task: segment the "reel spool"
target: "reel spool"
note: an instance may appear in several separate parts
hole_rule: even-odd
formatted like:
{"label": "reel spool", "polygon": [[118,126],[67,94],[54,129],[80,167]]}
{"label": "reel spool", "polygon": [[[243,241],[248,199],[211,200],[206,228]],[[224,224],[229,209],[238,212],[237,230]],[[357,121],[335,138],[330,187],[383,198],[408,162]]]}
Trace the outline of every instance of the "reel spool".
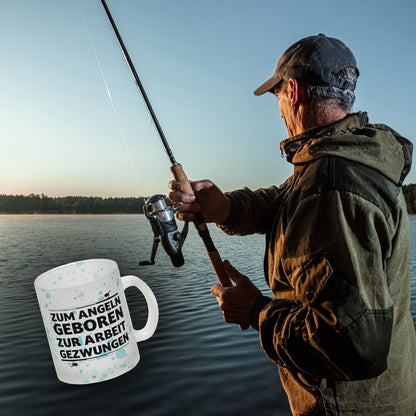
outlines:
{"label": "reel spool", "polygon": [[161,242],[164,249],[171,259],[172,263],[175,267],[181,267],[184,263],[184,258],[182,254],[181,249],[188,232],[188,223],[186,222],[181,232],[178,231],[175,219],[174,210],[172,206],[166,204],[166,196],[158,194],[152,196],[146,200],[144,208],[144,213],[150,222],[154,237],[150,261],[141,261],[138,265],[155,265],[154,261],[159,243]]}

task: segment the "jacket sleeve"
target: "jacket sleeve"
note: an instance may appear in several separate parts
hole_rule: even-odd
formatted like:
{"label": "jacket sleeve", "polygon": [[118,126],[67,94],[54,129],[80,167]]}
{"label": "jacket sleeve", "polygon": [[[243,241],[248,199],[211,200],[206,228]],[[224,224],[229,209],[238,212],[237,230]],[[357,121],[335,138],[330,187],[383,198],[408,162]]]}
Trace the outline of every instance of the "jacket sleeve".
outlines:
{"label": "jacket sleeve", "polygon": [[[262,346],[269,358],[282,366],[310,376],[346,380],[364,379],[379,376],[387,367],[387,359],[390,343],[393,319],[393,309],[385,274],[386,261],[391,253],[391,237],[394,226],[376,206],[351,193],[333,190],[318,195],[310,196],[298,204],[292,214],[283,213],[282,221],[286,223],[284,236],[277,235],[273,246],[282,254],[274,263],[270,274],[272,290],[277,290],[277,282],[287,281],[288,299],[274,299],[260,298],[253,308],[252,315],[253,326],[258,327]],[[279,279],[273,280],[278,275]]]}
{"label": "jacket sleeve", "polygon": [[218,225],[221,230],[230,235],[247,235],[257,233],[265,234],[267,227],[267,222],[272,216],[271,214],[273,211],[280,192],[277,187],[273,186],[267,188],[263,188],[253,191],[246,187],[226,194],[231,199],[231,211],[227,220],[222,224]]}

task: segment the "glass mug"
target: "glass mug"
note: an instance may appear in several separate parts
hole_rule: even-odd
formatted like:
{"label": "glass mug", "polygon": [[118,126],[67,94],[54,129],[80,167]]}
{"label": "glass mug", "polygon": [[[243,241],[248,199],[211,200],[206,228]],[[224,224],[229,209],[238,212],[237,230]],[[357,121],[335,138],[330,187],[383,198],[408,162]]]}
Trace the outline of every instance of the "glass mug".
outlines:
{"label": "glass mug", "polygon": [[[34,284],[57,376],[63,382],[73,384],[84,384],[100,382],[120,376],[136,366],[140,359],[137,343],[151,337],[156,329],[159,316],[157,300],[148,285],[136,276],[121,276],[116,261],[105,259],[92,259],[64,265],[50,270],[37,277]],[[132,323],[124,291],[131,286],[136,287],[143,295],[148,305],[148,317],[146,325],[140,330],[134,329]]]}

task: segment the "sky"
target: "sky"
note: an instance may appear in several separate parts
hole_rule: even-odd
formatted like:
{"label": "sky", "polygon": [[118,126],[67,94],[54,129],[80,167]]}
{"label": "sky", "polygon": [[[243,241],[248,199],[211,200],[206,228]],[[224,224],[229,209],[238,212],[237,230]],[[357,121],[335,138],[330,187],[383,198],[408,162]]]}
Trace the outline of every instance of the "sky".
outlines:
{"label": "sky", "polygon": [[[247,186],[252,189],[281,183],[292,173],[292,167],[281,155],[279,143],[288,136],[273,94],[255,97],[252,92],[273,74],[278,59],[285,49],[300,38],[321,33],[343,40],[355,54],[360,72],[353,111],[367,111],[371,122],[387,124],[415,143],[414,76],[416,65],[416,2],[412,0],[314,0],[281,1],[277,0],[106,0],[175,157],[191,180],[209,178],[225,191]],[[159,193],[168,194],[167,183],[171,180],[170,163],[143,100],[123,57],[100,0],[0,0],[0,34],[1,54],[0,77],[0,194],[44,194],[50,196],[76,195],[110,197],[148,196]],[[406,183],[416,183],[416,168],[412,168]]]}

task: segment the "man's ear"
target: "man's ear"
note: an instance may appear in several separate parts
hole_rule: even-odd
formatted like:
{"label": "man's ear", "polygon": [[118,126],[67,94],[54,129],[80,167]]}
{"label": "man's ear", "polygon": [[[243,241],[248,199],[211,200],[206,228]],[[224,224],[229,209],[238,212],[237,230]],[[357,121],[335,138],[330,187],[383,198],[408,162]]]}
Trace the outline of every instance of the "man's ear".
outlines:
{"label": "man's ear", "polygon": [[300,86],[296,79],[290,77],[289,82],[288,91],[288,95],[290,100],[291,108],[295,108],[299,101],[300,95]]}

